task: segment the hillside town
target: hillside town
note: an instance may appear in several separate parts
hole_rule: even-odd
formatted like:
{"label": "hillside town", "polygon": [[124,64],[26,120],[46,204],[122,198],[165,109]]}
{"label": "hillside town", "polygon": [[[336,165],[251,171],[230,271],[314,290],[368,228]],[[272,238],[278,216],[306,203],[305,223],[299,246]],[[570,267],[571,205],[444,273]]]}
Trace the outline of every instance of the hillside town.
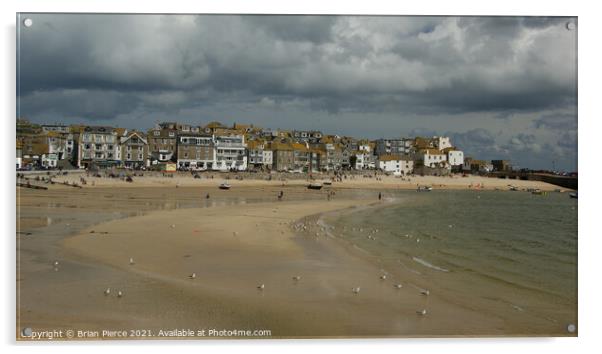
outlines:
{"label": "hillside town", "polygon": [[202,126],[168,122],[159,123],[147,131],[130,130],[125,128],[101,126],[50,124],[35,124],[20,118],[17,122],[16,153],[18,170],[51,169],[85,169],[122,168],[136,170],[178,171],[272,171],[298,173],[311,173],[359,170],[376,170],[397,176],[414,174],[427,175],[444,175],[456,172],[481,173],[511,170],[511,166],[507,160],[484,161],[465,156],[460,147],[455,147],[449,137],[438,136],[428,137],[397,137],[372,140],[338,135],[329,135],[317,130],[279,130],[265,129],[252,125],[234,123],[230,127],[215,121]]}

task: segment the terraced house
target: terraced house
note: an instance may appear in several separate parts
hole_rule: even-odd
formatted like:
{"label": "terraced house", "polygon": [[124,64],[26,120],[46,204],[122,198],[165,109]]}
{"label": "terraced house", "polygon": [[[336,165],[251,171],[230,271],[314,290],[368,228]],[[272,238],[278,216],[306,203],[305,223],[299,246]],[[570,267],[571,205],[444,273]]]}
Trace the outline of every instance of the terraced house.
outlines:
{"label": "terraced house", "polygon": [[125,136],[120,137],[121,159],[124,167],[137,169],[149,166],[148,157],[148,143],[143,133],[135,131],[131,131]]}
{"label": "terraced house", "polygon": [[177,154],[177,163],[179,169],[188,170],[210,170],[214,169],[217,157],[216,152],[216,145],[213,135],[209,134],[190,134],[182,134],[178,137]]}
{"label": "terraced house", "polygon": [[152,165],[158,163],[172,161],[176,162],[177,142],[177,128],[175,123],[163,123],[155,126],[154,128],[149,130],[147,134],[148,146],[148,155]]}
{"label": "terraced house", "polygon": [[87,168],[93,165],[99,167],[110,167],[120,164],[119,136],[127,131],[124,129],[118,129],[107,126],[88,126],[83,128],[80,137],[78,152],[77,166]]}
{"label": "terraced house", "polygon": [[216,136],[215,140],[216,152],[216,157],[215,164],[213,167],[214,170],[227,171],[234,170],[239,171],[243,171],[247,169],[247,160],[246,147],[244,135],[232,135],[228,136]]}

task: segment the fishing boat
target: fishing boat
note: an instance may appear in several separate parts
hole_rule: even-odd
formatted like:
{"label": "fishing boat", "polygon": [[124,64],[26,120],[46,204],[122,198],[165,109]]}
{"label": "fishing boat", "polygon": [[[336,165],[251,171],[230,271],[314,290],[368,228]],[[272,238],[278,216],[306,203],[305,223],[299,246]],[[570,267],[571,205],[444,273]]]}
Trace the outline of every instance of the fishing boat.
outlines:
{"label": "fishing boat", "polygon": [[569,193],[569,197],[574,199],[578,199],[578,192],[571,192],[573,193]]}
{"label": "fishing boat", "polygon": [[510,185],[509,188],[510,191],[517,191],[519,190],[518,187]]}
{"label": "fishing boat", "polygon": [[232,187],[231,186],[229,183],[225,182],[224,182],[219,185],[219,189],[228,190]]}
{"label": "fishing boat", "polygon": [[539,189],[535,189],[530,192],[534,195],[547,195],[547,192],[543,191]]}
{"label": "fishing boat", "polygon": [[434,189],[430,186],[418,186],[417,191],[420,192],[429,192],[433,190]]}
{"label": "fishing boat", "polygon": [[309,189],[319,190],[322,189],[323,186],[322,183],[311,183],[306,187]]}
{"label": "fishing boat", "polygon": [[324,180],[323,185],[330,186],[332,185],[332,182],[330,181],[325,181]]}

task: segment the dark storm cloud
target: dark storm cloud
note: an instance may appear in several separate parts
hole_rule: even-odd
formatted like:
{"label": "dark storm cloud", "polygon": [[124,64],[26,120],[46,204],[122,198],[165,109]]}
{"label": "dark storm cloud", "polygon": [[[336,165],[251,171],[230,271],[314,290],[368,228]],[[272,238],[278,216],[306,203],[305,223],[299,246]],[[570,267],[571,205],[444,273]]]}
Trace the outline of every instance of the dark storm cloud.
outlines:
{"label": "dark storm cloud", "polygon": [[[576,31],[566,30],[567,18],[466,17],[260,16],[89,15],[31,14],[35,26],[20,29],[18,94],[20,115],[42,120],[48,114],[107,120],[135,114],[146,127],[161,114],[177,117],[180,112],[201,112],[210,107],[232,107],[228,112],[257,116],[266,109],[279,112],[282,121],[299,119],[314,125],[323,114],[343,121],[352,114],[398,116],[407,130],[422,126],[419,117],[460,116],[483,112],[483,117],[500,116],[529,112],[542,116],[531,125],[538,132],[537,139],[558,128],[572,118],[560,116],[576,106]],[[473,144],[495,125],[489,117],[468,126],[440,129],[454,133],[473,131],[457,137],[462,143]],[[211,119],[223,119],[217,110]],[[504,141],[496,141],[497,146],[509,145]],[[406,117],[414,117],[415,122],[405,122]]]}
{"label": "dark storm cloud", "polygon": [[577,118],[575,114],[556,113],[554,114],[549,114],[543,115],[539,118],[534,121],[535,128],[544,128],[563,131],[570,130],[577,130]]}

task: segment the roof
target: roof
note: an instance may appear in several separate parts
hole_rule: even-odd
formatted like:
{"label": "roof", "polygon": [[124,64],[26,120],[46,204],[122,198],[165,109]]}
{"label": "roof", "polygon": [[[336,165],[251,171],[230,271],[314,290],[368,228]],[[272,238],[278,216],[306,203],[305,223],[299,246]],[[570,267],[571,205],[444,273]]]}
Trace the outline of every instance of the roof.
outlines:
{"label": "roof", "polygon": [[380,155],[378,158],[379,161],[414,161],[407,155],[400,155],[392,154],[389,154],[385,155]]}
{"label": "roof", "polygon": [[85,132],[89,133],[112,134],[115,130],[115,128],[108,126],[85,126],[83,130]]}
{"label": "roof", "polygon": [[225,128],[225,127],[222,123],[215,121],[209,123],[203,128],[208,128],[212,129],[219,128]]}
{"label": "roof", "polygon": [[291,145],[292,144],[287,143],[277,142],[272,142],[271,146],[272,148],[272,150],[276,151],[280,150],[281,151],[292,151],[293,149]]}
{"label": "roof", "polygon": [[434,155],[444,155],[445,153],[437,149],[428,148],[426,149],[420,149],[419,152],[421,152],[425,154]]}

